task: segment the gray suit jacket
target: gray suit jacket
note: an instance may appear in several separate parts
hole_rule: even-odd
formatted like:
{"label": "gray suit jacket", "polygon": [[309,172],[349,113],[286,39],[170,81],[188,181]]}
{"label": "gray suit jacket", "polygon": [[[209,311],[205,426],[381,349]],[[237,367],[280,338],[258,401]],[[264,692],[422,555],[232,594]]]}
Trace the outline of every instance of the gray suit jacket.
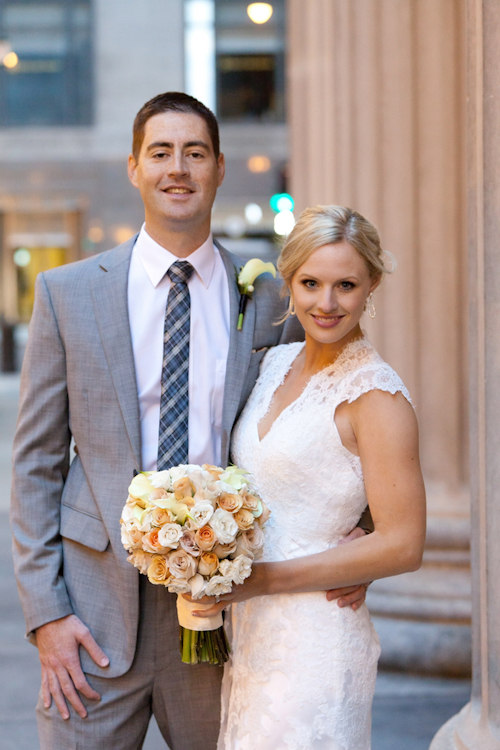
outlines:
{"label": "gray suit jacket", "polygon": [[[134,238],[119,247],[94,257],[38,275],[35,304],[22,372],[19,420],[14,445],[14,468],[11,513],[15,568],[28,634],[45,623],[73,613],[82,618],[110,659],[110,668],[101,671],[82,648],[82,665],[88,673],[112,677],[127,672],[134,656],[138,619],[138,573],[126,560],[127,554],[121,544],[119,519],[134,470],[141,470],[141,439],[138,397],[128,316],[127,281]],[[271,324],[283,314],[286,304],[279,296],[279,282],[267,274],[256,281],[253,299],[248,303],[242,332],[236,331],[239,297],[234,270],[242,265],[240,260],[220,247],[229,283],[231,327],[223,410],[222,464],[227,463],[231,430],[257,378],[260,362],[268,347],[303,338],[303,331],[293,318],[283,327]],[[73,436],[78,453],[70,465],[70,442]]]}

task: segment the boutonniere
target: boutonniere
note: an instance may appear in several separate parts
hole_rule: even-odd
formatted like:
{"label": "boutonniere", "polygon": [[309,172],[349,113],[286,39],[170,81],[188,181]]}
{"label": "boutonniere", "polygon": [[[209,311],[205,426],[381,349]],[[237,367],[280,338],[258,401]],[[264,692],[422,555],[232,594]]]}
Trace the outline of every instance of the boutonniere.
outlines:
{"label": "boutonniere", "polygon": [[276,278],[276,270],[272,262],[265,263],[261,260],[255,258],[250,260],[242,267],[237,275],[237,284],[240,295],[239,312],[237,326],[238,331],[242,330],[244,316],[247,302],[252,296],[254,289],[254,283],[256,278],[263,273],[271,273],[274,278]]}

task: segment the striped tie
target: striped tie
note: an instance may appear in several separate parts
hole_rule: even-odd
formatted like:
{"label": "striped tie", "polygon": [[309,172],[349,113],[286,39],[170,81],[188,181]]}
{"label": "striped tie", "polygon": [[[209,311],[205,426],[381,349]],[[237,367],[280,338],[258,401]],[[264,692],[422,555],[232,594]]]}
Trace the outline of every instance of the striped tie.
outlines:
{"label": "striped tie", "polygon": [[188,392],[189,378],[190,301],[188,281],[194,270],[191,264],[185,261],[177,261],[172,264],[167,272],[172,284],[168,297],[165,316],[163,365],[161,390],[158,458],[157,467],[158,471],[177,465],[188,463],[188,418],[189,396]]}

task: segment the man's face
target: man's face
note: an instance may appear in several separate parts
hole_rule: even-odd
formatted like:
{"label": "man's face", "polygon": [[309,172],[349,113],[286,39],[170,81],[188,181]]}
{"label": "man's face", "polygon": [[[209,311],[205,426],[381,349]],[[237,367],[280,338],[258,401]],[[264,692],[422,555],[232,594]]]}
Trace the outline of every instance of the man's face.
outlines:
{"label": "man's face", "polygon": [[222,183],[225,171],[223,154],[216,160],[211,139],[205,122],[200,116],[191,113],[165,112],[152,117],[146,122],[143,142],[137,160],[130,154],[128,169],[130,181],[140,192],[146,209],[146,222],[167,222],[173,229],[189,231],[210,220],[210,214],[218,186]]}

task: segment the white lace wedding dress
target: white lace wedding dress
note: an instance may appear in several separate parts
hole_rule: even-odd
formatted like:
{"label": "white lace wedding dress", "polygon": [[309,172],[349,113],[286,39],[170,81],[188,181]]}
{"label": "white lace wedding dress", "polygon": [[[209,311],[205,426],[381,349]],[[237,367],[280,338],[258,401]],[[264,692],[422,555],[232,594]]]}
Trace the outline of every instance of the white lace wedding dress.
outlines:
{"label": "white lace wedding dress", "polygon": [[[232,607],[233,640],[231,661],[225,667],[222,695],[222,716],[218,750],[370,750],[371,710],[380,646],[365,604],[357,612],[327,601],[324,592],[311,593],[257,597]],[[266,354],[258,381],[234,431],[232,454],[234,462],[252,472],[260,493],[273,512],[267,526],[263,561],[281,561],[324,551],[332,547],[356,526],[367,503],[360,460],[342,445],[334,420],[335,409],[343,401],[351,402],[371,389],[403,393],[409,401],[409,394],[399,377],[381,358],[365,338],[348,344],[335,363],[313,376],[299,398],[281,413],[261,442],[257,425],[269,409],[272,398],[304,344],[300,342],[274,348]]]}

